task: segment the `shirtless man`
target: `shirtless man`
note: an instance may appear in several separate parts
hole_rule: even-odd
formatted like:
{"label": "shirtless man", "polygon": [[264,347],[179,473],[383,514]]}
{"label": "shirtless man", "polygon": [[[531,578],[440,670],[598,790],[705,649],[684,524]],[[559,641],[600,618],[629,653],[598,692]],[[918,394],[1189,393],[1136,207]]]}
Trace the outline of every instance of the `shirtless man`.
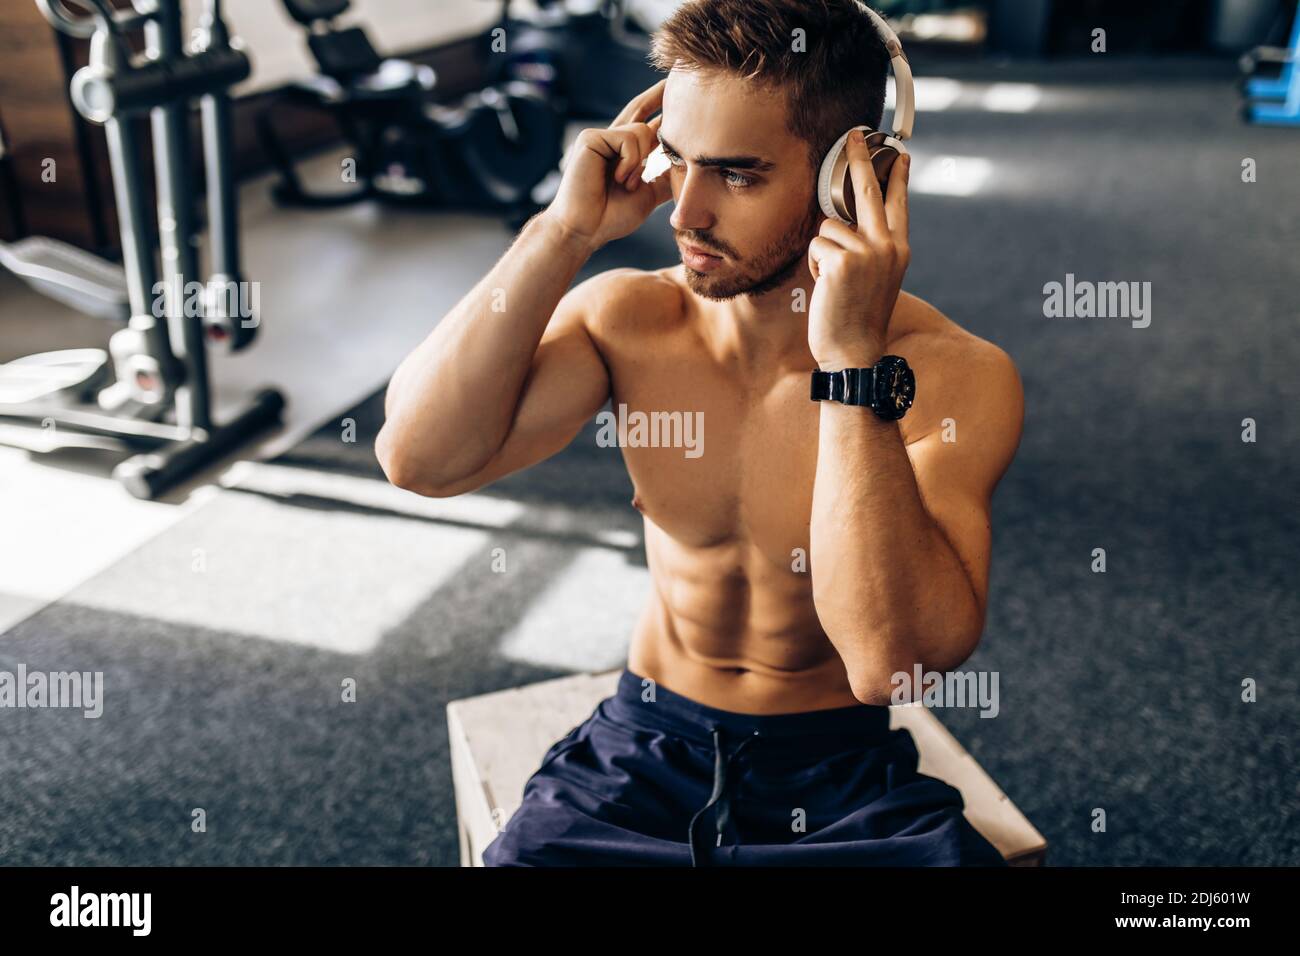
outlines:
{"label": "shirtless man", "polygon": [[[954,670],[975,651],[984,624],[990,556],[990,498],[1018,445],[1022,421],[1021,381],[1009,356],[899,288],[908,262],[907,155],[895,162],[882,194],[866,146],[850,137],[847,147],[857,214],[853,225],[823,215],[815,194],[819,159],[847,128],[881,124],[888,55],[875,26],[857,0],[692,0],[654,36],[654,60],[669,76],[631,102],[609,128],[583,130],[570,153],[555,202],[525,225],[509,251],[400,366],[390,384],[376,455],[392,483],[425,496],[447,497],[476,489],[561,451],[608,401],[642,411],[702,412],[708,440],[701,458],[663,447],[623,447],[644,527],[653,592],[635,630],[618,693],[548,752],[515,816],[483,855],[489,865],[712,863],[1001,864],[997,851],[964,820],[959,791],[916,772],[915,746],[906,730],[888,731],[888,708],[898,672]],[[883,418],[868,407],[810,400],[810,373],[872,367],[886,355],[902,356],[915,373],[915,402],[902,419]],[[683,264],[650,271],[616,268],[568,288],[594,250],[631,232],[668,199]],[[661,143],[672,168],[654,182],[642,182],[643,163]],[[806,31],[807,52],[789,51],[795,27]]]}

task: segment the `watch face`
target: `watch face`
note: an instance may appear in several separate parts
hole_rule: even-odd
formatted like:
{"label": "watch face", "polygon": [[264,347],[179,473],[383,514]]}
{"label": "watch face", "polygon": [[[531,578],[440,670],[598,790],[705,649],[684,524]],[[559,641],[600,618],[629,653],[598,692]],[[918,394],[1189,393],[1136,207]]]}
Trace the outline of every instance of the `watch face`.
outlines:
{"label": "watch face", "polygon": [[915,395],[915,376],[905,360],[897,356],[884,356],[881,361],[883,367],[877,379],[877,387],[876,404],[879,412],[887,418],[900,419],[912,405]]}

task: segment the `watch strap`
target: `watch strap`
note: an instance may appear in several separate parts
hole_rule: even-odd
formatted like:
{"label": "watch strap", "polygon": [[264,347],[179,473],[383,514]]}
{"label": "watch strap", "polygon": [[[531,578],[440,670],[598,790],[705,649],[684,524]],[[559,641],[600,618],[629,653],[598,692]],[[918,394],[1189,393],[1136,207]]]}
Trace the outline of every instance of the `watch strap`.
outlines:
{"label": "watch strap", "polygon": [[874,380],[874,368],[849,368],[835,371],[814,370],[811,374],[810,398],[815,401],[833,401],[848,405],[871,406],[872,387]]}

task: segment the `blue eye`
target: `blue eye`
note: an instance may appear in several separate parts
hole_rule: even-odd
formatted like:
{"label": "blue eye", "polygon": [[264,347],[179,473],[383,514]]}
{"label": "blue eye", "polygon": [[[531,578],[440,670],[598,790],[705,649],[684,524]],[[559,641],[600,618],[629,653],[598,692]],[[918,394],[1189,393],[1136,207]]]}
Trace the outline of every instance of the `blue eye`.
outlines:
{"label": "blue eye", "polygon": [[[744,188],[753,185],[754,179],[736,171],[721,169],[720,173],[729,187],[735,189]],[[673,166],[678,166],[684,163],[680,156],[664,148],[664,154]]]}

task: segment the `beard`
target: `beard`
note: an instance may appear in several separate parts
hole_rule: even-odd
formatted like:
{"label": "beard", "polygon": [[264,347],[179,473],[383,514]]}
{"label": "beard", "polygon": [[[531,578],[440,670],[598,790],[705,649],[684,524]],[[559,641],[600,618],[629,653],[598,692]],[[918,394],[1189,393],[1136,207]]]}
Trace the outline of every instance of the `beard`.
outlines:
{"label": "beard", "polygon": [[[814,198],[801,221],[777,237],[759,252],[740,263],[736,269],[725,275],[702,273],[684,265],[686,281],[689,289],[701,297],[713,300],[727,300],[741,295],[760,296],[780,287],[789,280],[806,258],[809,244],[816,234],[819,206]],[[698,240],[706,248],[716,249],[731,254],[731,250],[705,234],[697,234]]]}

